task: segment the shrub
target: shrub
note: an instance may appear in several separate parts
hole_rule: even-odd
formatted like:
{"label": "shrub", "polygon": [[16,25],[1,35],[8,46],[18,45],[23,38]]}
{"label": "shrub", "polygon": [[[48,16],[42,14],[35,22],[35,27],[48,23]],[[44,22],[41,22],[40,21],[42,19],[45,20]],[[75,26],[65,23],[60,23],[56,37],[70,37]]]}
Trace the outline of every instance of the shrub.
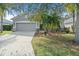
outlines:
{"label": "shrub", "polygon": [[70,33],[70,32],[69,28],[65,28],[64,30],[66,33]]}
{"label": "shrub", "polygon": [[13,25],[3,25],[3,30],[7,30],[8,31],[12,30]]}

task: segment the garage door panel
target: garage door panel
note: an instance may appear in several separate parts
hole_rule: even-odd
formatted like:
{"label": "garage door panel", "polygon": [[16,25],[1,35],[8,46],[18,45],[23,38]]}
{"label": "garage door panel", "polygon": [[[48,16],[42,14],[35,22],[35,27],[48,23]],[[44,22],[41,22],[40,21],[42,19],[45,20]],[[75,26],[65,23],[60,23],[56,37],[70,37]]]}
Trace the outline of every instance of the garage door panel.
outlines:
{"label": "garage door panel", "polygon": [[17,23],[16,26],[16,31],[31,31],[36,29],[36,24],[31,23],[33,24],[29,23]]}

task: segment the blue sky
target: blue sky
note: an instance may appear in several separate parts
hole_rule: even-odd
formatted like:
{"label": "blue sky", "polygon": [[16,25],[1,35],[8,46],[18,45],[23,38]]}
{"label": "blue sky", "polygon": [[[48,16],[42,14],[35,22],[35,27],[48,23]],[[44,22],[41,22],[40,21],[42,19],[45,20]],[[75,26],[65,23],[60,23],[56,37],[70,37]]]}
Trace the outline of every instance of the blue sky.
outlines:
{"label": "blue sky", "polygon": [[[10,13],[6,12],[6,16],[5,19],[9,20],[15,16],[17,16],[19,13],[20,9],[17,11],[15,11],[17,5],[17,7],[23,9],[24,12],[27,12],[28,10],[28,4],[26,3],[27,4],[23,3],[25,4],[20,4],[16,3],[16,6],[11,7],[15,9],[11,11],[13,12]],[[13,15],[12,16],[12,14],[13,14]]]}
{"label": "blue sky", "polygon": [[[26,3],[26,4],[22,4],[22,5],[20,4],[20,8],[23,9],[25,12],[28,12],[28,4]],[[6,13],[6,17],[5,17],[7,20],[10,20],[12,18],[17,15],[15,12],[13,13],[14,14],[14,16],[11,14]],[[32,7],[30,8],[30,10],[33,10],[33,11],[36,10],[37,6],[39,6],[39,4],[33,4]],[[56,3],[56,4],[51,4],[49,9],[51,8],[52,9],[53,7],[56,7],[56,5],[59,5]],[[66,15],[67,13],[64,13],[63,15]],[[39,7],[38,7],[39,8]],[[62,8],[63,8],[63,7]],[[34,10],[33,9],[34,9]]]}

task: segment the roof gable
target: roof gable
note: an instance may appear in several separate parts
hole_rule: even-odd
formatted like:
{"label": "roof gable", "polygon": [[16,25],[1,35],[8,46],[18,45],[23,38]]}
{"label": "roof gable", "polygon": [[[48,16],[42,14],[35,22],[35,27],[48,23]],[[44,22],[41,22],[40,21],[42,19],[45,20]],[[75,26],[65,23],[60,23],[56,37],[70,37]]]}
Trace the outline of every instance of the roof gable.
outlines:
{"label": "roof gable", "polygon": [[28,19],[28,15],[26,14],[22,15],[19,15],[11,19],[14,21],[27,21]]}

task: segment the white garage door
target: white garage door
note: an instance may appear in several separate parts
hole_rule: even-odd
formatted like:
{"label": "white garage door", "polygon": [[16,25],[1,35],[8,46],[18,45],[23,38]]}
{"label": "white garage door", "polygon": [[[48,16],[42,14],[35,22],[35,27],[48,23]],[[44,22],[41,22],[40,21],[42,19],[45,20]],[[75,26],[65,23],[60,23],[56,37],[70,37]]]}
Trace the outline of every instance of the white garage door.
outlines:
{"label": "white garage door", "polygon": [[34,23],[17,23],[16,26],[16,31],[32,31],[36,30],[36,24]]}

